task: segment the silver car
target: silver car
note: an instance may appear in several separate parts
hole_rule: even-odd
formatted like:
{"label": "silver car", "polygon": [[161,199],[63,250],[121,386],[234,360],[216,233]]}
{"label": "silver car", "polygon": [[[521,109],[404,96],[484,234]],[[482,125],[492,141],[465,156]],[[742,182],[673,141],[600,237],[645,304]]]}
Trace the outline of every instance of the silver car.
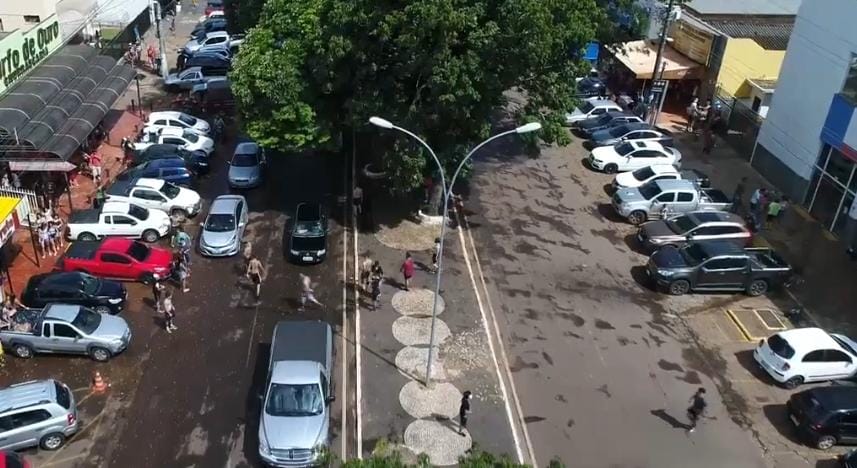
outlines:
{"label": "silver car", "polygon": [[0,427],[0,450],[17,450],[39,445],[44,450],[57,450],[65,443],[66,439],[78,431],[78,415],[74,395],[67,386],[55,380],[47,379],[16,384],[0,390],[0,421],[5,421]]}
{"label": "silver car", "polygon": [[260,185],[263,177],[263,169],[266,163],[264,151],[259,145],[254,142],[242,142],[237,145],[233,157],[229,163],[228,178],[228,183],[230,187],[237,188],[252,188]]}
{"label": "silver car", "polygon": [[248,219],[248,210],[245,197],[238,195],[224,195],[216,198],[213,202],[203,226],[202,232],[199,238],[199,252],[206,256],[216,257],[231,256],[237,254],[240,248]]}

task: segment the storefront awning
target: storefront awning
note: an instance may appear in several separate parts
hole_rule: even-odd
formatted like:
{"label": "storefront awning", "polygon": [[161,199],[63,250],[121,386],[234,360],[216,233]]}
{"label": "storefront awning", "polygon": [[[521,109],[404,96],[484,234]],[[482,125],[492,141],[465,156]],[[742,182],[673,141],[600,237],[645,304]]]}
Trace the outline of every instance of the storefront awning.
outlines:
{"label": "storefront awning", "polygon": [[[644,40],[640,40],[614,46],[615,50],[614,56],[635,75],[637,79],[646,80],[652,80],[657,53],[657,44],[652,44]],[[667,44],[664,48],[661,65],[663,69],[663,79],[669,80],[696,79],[702,77],[703,66],[678,52]]]}
{"label": "storefront awning", "polygon": [[72,170],[76,167],[74,164],[64,161],[46,160],[21,160],[17,161],[13,160],[8,162],[10,170],[14,172],[22,171],[41,172],[68,172]]}
{"label": "storefront awning", "polygon": [[15,230],[15,223],[12,215],[17,206],[21,202],[21,198],[8,197],[4,196],[0,196],[0,247],[11,237]]}

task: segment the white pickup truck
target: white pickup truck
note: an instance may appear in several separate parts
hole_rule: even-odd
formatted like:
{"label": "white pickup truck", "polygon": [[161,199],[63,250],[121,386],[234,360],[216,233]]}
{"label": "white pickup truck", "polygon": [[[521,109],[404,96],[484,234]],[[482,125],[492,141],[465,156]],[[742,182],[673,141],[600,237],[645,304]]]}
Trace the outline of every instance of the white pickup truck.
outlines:
{"label": "white pickup truck", "polygon": [[115,201],[130,203],[147,208],[160,210],[182,221],[186,218],[198,214],[201,208],[201,196],[196,192],[186,188],[180,187],[160,179],[138,178],[137,179],[117,180],[108,188],[106,193],[108,202]]}
{"label": "white pickup truck", "polygon": [[128,202],[108,201],[99,209],[80,210],[75,212],[69,217],[67,236],[70,240],[94,240],[110,236],[140,238],[147,242],[156,242],[159,238],[168,234],[171,226],[169,217],[165,212],[158,210],[151,210]]}

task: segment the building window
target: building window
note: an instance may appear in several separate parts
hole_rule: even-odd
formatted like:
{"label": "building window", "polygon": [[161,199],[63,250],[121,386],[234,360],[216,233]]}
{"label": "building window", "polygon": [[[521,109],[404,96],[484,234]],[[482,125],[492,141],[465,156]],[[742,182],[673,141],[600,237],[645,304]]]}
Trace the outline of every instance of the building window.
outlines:
{"label": "building window", "polygon": [[857,103],[857,54],[852,54],[850,60],[849,67],[842,93],[845,96],[854,103]]}
{"label": "building window", "polygon": [[24,15],[23,18],[26,23],[40,23],[40,17],[37,15]]}

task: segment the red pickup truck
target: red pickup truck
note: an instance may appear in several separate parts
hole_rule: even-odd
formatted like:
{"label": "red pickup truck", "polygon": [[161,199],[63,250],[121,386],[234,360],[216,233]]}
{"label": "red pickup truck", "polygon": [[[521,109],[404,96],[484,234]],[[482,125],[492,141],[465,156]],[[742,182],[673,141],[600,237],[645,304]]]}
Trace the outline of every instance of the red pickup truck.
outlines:
{"label": "red pickup truck", "polygon": [[117,238],[108,238],[100,241],[78,241],[71,243],[59,262],[59,269],[66,271],[80,271],[99,277],[125,280],[140,281],[149,285],[156,277],[169,277],[171,268],[172,253],[166,249],[150,246],[134,240]]}

